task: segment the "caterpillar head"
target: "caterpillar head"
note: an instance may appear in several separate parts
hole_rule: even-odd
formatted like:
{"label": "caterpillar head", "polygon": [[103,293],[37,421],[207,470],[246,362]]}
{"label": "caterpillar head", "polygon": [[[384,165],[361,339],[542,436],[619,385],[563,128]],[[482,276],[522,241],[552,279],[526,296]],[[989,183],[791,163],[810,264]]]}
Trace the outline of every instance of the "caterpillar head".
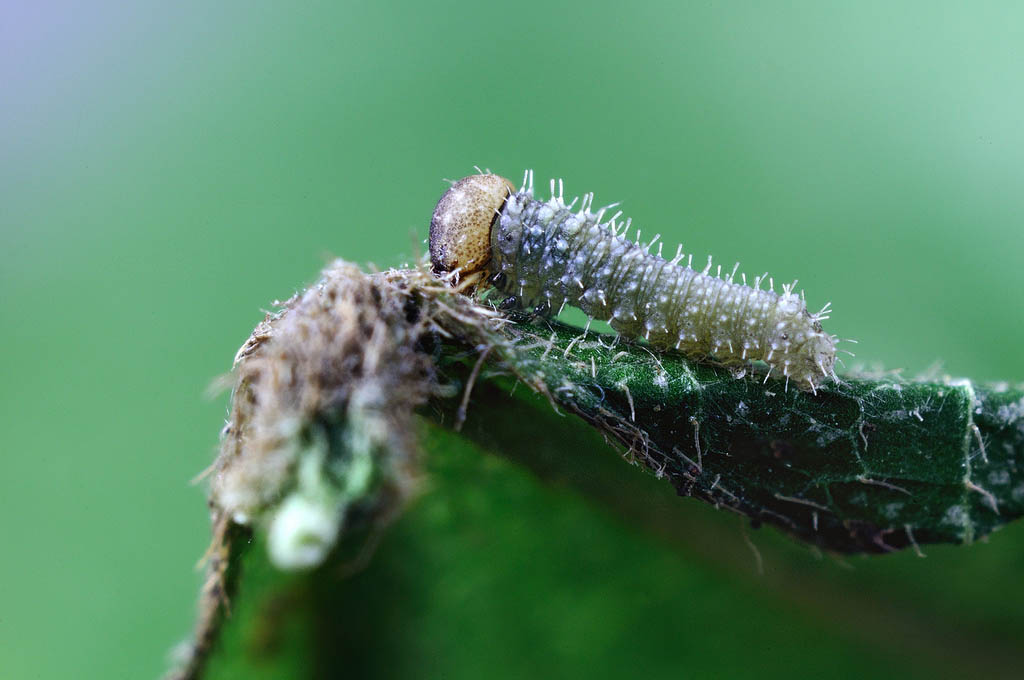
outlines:
{"label": "caterpillar head", "polygon": [[509,180],[495,174],[480,174],[466,177],[454,183],[438,202],[434,210],[430,225],[429,238],[429,248],[433,272],[438,275],[448,274],[458,269],[459,275],[463,280],[472,275],[482,275],[491,259],[491,229],[509,195],[517,189]]}

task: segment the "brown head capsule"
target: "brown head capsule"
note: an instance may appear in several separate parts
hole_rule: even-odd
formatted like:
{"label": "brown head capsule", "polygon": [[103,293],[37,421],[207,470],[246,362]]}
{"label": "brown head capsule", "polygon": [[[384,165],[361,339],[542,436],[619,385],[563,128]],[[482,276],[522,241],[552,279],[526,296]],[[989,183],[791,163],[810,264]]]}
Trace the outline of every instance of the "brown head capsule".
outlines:
{"label": "brown head capsule", "polygon": [[461,278],[486,270],[491,258],[491,229],[503,206],[507,197],[517,189],[509,180],[495,174],[480,174],[466,177],[454,183],[438,202],[432,216],[429,234],[429,248],[433,271],[440,276],[459,269]]}

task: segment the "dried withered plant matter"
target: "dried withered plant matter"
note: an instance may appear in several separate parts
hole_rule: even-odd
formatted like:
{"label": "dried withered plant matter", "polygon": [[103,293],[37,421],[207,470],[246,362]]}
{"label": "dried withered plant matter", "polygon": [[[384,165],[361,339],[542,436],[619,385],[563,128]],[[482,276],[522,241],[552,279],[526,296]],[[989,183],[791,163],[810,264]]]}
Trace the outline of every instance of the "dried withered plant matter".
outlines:
{"label": "dried withered plant matter", "polygon": [[211,480],[210,505],[215,534],[208,556],[208,577],[201,600],[199,621],[193,643],[183,653],[177,677],[194,677],[218,620],[224,597],[223,580],[229,565],[226,548],[235,525],[254,526],[267,532],[269,557],[281,569],[301,569],[319,566],[334,546],[345,522],[383,523],[395,513],[416,489],[420,457],[415,410],[431,396],[443,392],[430,351],[431,343],[454,335],[484,349],[507,341],[495,329],[505,321],[493,308],[479,305],[448,281],[438,280],[425,267],[368,274],[341,259],[329,264],[315,284],[279,305],[279,311],[267,315],[236,354],[232,376],[231,413],[222,434],[220,454],[207,473]]}
{"label": "dried withered plant matter", "polygon": [[502,341],[489,332],[502,322],[497,313],[461,295],[422,269],[396,270],[368,275],[349,263],[337,261],[330,265],[317,283],[284,303],[276,314],[269,314],[239,351],[235,359],[232,408],[212,474],[211,504],[215,513],[239,524],[257,523],[269,528],[271,557],[282,567],[299,567],[317,564],[333,543],[347,506],[355,500],[364,503],[369,496],[389,506],[409,495],[417,475],[418,445],[413,411],[439,389],[433,361],[422,345],[425,336],[477,337],[483,345]]}

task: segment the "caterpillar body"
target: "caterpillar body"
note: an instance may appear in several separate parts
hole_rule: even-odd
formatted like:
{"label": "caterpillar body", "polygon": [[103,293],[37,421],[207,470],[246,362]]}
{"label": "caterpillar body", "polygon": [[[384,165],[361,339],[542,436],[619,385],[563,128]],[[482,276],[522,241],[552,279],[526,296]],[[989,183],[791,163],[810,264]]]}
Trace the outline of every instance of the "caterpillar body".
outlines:
{"label": "caterpillar body", "polygon": [[726,365],[744,365],[758,359],[769,365],[768,373],[814,391],[825,378],[835,378],[836,338],[822,330],[821,321],[827,318],[828,305],[816,314],[809,313],[802,295],[794,292],[795,283],[784,286],[781,294],[761,288],[768,275],[757,277],[752,286],[734,282],[736,268],[726,277],[711,274],[711,258],[702,270],[694,270],[680,248],[670,261],[649,251],[658,237],[643,245],[626,237],[631,221],[620,221],[621,210],[605,220],[605,216],[616,204],[593,211],[593,194],[584,195],[578,208],[564,200],[561,181],[548,200],[535,199],[532,172],[527,171],[521,190],[497,175],[479,174],[456,181],[435,207],[430,230],[430,250],[434,272],[443,275],[458,270],[459,277],[488,276],[495,287],[524,305],[559,311],[566,305],[576,306],[593,319],[605,320],[623,336],[646,339],[652,347],[678,350],[695,359],[711,358]]}

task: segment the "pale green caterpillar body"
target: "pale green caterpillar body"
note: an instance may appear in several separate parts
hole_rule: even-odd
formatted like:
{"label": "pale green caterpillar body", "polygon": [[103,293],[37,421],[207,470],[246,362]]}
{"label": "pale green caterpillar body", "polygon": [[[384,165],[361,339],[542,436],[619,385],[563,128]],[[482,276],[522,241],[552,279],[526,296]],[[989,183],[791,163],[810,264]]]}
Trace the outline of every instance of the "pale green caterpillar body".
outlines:
{"label": "pale green caterpillar body", "polygon": [[768,373],[814,391],[825,379],[835,378],[836,338],[823,330],[820,322],[827,318],[828,305],[816,314],[808,313],[803,296],[794,292],[795,283],[784,286],[781,294],[760,288],[768,276],[756,277],[753,287],[734,281],[736,268],[726,277],[711,274],[711,259],[703,270],[694,270],[680,248],[670,261],[649,251],[658,238],[642,245],[625,237],[631,223],[618,221],[622,211],[604,219],[614,205],[593,211],[593,194],[585,195],[576,210],[576,200],[566,204],[560,184],[548,200],[535,199],[532,172],[527,172],[520,190],[498,175],[480,174],[457,181],[438,203],[431,224],[430,248],[434,272],[442,274],[458,270],[460,276],[488,275],[493,286],[525,306],[536,306],[542,310],[560,310],[566,305],[577,307],[593,319],[605,320],[622,336],[645,339],[653,348],[678,350],[697,360],[711,359],[726,365],[745,365],[758,359],[768,365]]}

